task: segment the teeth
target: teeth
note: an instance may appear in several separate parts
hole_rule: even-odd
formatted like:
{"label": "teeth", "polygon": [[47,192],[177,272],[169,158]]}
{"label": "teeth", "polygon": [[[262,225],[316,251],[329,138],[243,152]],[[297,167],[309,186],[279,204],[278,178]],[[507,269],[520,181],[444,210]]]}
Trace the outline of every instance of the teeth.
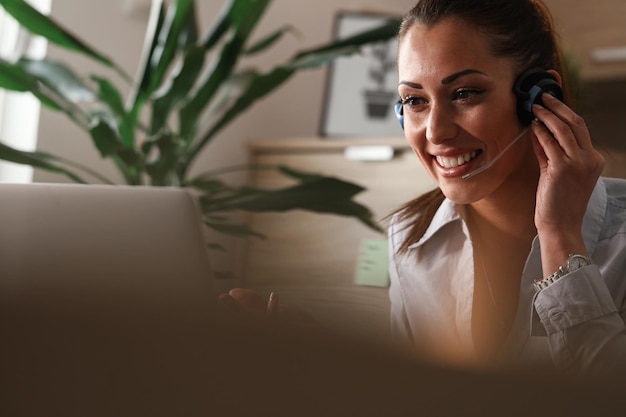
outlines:
{"label": "teeth", "polygon": [[469,162],[473,159],[478,155],[478,151],[472,151],[474,152],[469,152],[463,155],[453,157],[449,157],[437,156],[436,159],[438,163],[442,166],[446,168],[452,168],[460,166],[465,164]]}

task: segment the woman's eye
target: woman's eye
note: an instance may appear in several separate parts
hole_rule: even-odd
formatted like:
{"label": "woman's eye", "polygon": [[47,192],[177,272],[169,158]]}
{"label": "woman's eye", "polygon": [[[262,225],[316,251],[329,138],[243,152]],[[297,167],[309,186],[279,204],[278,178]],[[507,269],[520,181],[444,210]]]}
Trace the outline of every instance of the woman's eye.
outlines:
{"label": "woman's eye", "polygon": [[453,97],[454,100],[467,100],[479,95],[483,93],[484,91],[485,90],[475,89],[459,89],[454,92]]}
{"label": "woman's eye", "polygon": [[413,96],[407,96],[401,100],[403,106],[405,106],[409,108],[415,108],[421,105],[427,104],[427,100],[421,97]]}

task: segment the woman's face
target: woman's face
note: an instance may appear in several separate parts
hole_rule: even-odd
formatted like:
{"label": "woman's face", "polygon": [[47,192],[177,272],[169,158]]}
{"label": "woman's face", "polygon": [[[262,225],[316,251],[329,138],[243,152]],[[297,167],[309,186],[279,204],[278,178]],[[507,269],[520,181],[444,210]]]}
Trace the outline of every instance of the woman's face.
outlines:
{"label": "woman's face", "polygon": [[494,56],[490,50],[487,37],[472,26],[453,20],[445,20],[431,27],[415,24],[400,41],[398,61],[400,98],[404,99],[404,124],[406,138],[426,169],[449,199],[460,204],[469,204],[489,196],[507,186],[507,181],[516,177],[527,178],[537,167],[530,140],[530,133],[513,146],[490,168],[466,180],[462,176],[476,169],[494,158],[524,130],[516,115],[516,101],[512,88],[516,71],[514,59]]}

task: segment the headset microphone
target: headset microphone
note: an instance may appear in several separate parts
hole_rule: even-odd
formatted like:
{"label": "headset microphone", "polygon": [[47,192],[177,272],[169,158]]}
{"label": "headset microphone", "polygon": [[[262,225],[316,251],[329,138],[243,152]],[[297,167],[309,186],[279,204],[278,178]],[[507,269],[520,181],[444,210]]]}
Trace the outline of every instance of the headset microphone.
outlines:
{"label": "headset microphone", "polygon": [[493,159],[484,165],[462,176],[462,179],[468,179],[484,171],[489,168],[498,160],[502,157],[504,153],[508,150],[531,129],[527,127],[508,145]]}

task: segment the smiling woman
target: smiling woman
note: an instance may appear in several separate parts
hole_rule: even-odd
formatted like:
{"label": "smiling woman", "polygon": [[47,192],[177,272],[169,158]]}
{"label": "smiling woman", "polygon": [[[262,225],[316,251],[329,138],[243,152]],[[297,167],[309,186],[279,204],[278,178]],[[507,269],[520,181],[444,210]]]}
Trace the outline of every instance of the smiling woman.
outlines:
{"label": "smiling woman", "polygon": [[400,100],[396,108],[409,145],[439,188],[401,206],[393,217],[389,231],[391,252],[391,312],[393,333],[400,340],[412,345],[423,358],[441,363],[483,367],[526,366],[582,372],[626,372],[626,362],[623,353],[626,348],[626,288],[622,267],[626,261],[626,218],[622,215],[626,197],[626,181],[599,178],[604,159],[593,147],[585,121],[570,108],[559,49],[549,13],[540,0],[421,0],[405,17],[399,33],[398,63]]}

